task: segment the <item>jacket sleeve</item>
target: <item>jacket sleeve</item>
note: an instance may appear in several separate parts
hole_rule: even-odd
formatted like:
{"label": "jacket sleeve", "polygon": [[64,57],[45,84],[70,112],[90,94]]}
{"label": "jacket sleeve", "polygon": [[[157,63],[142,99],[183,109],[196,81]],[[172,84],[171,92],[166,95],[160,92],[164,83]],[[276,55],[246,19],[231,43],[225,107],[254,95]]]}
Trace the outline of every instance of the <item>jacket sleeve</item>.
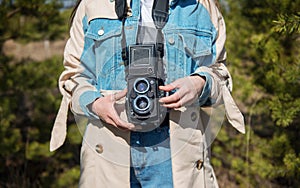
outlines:
{"label": "jacket sleeve", "polygon": [[[81,62],[81,58],[84,53],[84,51],[91,42],[84,39],[84,35],[88,25],[88,21],[85,12],[86,7],[84,3],[86,1],[82,1],[81,6],[79,6],[72,25],[70,31],[70,38],[67,43],[65,48],[64,55],[64,63],[65,71],[61,75],[59,81],[59,87],[62,94],[70,97],[70,108],[74,115],[82,115],[95,118],[99,118],[89,110],[88,105],[92,103],[96,99],[100,97],[100,93],[96,87],[96,79],[94,74],[91,69],[84,64],[84,62]],[[96,62],[94,56],[90,54],[89,61]]]}
{"label": "jacket sleeve", "polygon": [[[206,8],[206,9],[210,16],[211,22],[214,28],[212,34],[213,32],[212,39],[212,58],[211,65],[213,65],[219,63],[225,63],[226,59],[226,53],[224,45],[225,45],[226,35],[226,30],[224,20],[215,3],[214,0],[198,0],[201,5]],[[204,78],[205,78],[206,81],[204,86],[202,92],[199,97],[199,101],[198,101],[200,106],[211,106],[215,102],[213,98],[211,98],[212,88],[214,83],[213,77],[209,72],[205,71],[200,67],[191,75],[198,75]]]}
{"label": "jacket sleeve", "polygon": [[214,1],[215,0],[199,0],[206,8],[210,14],[212,22],[216,30],[216,36],[213,41],[213,46],[215,46],[216,51],[213,60],[212,65],[208,67],[202,66],[197,69],[194,73],[201,76],[205,76],[206,82],[199,100],[201,106],[216,106],[220,104],[224,104],[226,116],[230,124],[242,133],[245,133],[244,118],[240,111],[236,105],[230,93],[232,90],[232,79],[230,74],[225,64],[226,60],[226,52],[225,48],[226,34],[226,29],[224,20]]}
{"label": "jacket sleeve", "polygon": [[67,129],[67,116],[70,105],[73,113],[79,115],[84,114],[84,110],[82,110],[80,102],[80,95],[86,91],[90,91],[95,92],[95,87],[91,84],[90,79],[82,74],[84,70],[80,60],[83,52],[85,43],[84,40],[84,33],[87,26],[87,22],[85,18],[85,0],[83,0],[78,7],[72,25],[70,29],[70,37],[67,42],[65,47],[64,54],[64,59],[63,64],[65,69],[61,74],[58,81],[59,89],[63,97],[62,98],[61,104],[56,117],[51,134],[50,147],[50,151],[53,151],[57,149],[63,144],[66,137]]}

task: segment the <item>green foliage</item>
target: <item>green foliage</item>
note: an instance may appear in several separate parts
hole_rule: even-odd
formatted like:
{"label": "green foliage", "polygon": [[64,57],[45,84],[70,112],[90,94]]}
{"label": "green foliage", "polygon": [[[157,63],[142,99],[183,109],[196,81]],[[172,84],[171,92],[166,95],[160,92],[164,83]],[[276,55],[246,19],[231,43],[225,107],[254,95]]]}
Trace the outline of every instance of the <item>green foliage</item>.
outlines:
{"label": "green foliage", "polygon": [[0,43],[6,40],[11,38],[22,39],[23,41],[47,39],[52,40],[63,37],[67,30],[68,23],[61,14],[62,14],[59,10],[61,4],[56,0],[20,0],[12,1],[8,0],[4,0],[0,2],[0,34]]}
{"label": "green foliage", "polygon": [[288,34],[300,33],[300,12],[297,12],[293,14],[286,13],[284,14],[279,14],[277,20],[274,20],[275,26],[273,27],[274,31],[279,33]]}
{"label": "green foliage", "polygon": [[67,135],[68,139],[71,144],[76,144],[80,145],[82,141],[83,134],[85,129],[86,124],[87,126],[87,121],[84,122],[86,123],[82,123],[78,122],[80,120],[76,120],[76,122],[77,124],[70,125],[68,131]]}
{"label": "green foliage", "polygon": [[[227,39],[228,63],[234,82],[234,90],[233,94],[244,114],[247,126],[247,135],[241,135],[226,124],[222,129],[213,145],[212,162],[215,167],[220,184],[224,187],[300,187],[300,181],[300,112],[300,60],[300,34],[299,29],[300,17],[299,13],[300,1],[284,0],[276,0],[254,1],[248,0],[238,1],[229,0],[221,2],[227,27]],[[57,79],[62,70],[62,57],[57,57],[41,62],[33,62],[25,59],[18,63],[3,55],[1,50],[0,55],[0,161],[0,187],[77,187],[80,170],[79,165],[79,149],[86,122],[81,122],[76,125],[70,115],[67,142],[58,152],[50,153],[49,148],[50,133],[55,116],[60,103],[60,95],[57,88]],[[59,12],[60,5],[58,1],[38,0],[2,0],[0,4],[0,45],[1,49],[4,41],[12,38],[24,42],[35,40],[54,39],[64,38],[67,34],[70,11]]]}
{"label": "green foliage", "polygon": [[[61,7],[57,0],[52,1],[44,0],[17,0],[15,1],[5,0],[0,1],[0,50],[0,120],[0,187],[74,187],[78,184],[79,172],[79,145],[81,141],[82,134],[75,125],[70,127],[69,132],[71,131],[72,136],[67,138],[68,146],[62,148],[63,153],[51,153],[49,150],[49,141],[54,120],[57,110],[59,106],[61,97],[58,91],[57,84],[58,76],[63,71],[62,61],[62,57],[56,57],[40,62],[33,62],[29,59],[22,60],[18,62],[13,57],[9,58],[4,55],[2,51],[2,46],[6,39],[16,39],[20,42],[26,42],[34,40],[51,40],[64,38],[67,34],[70,10],[64,11],[58,10]],[[70,123],[75,121],[70,118]]]}
{"label": "green foliage", "polygon": [[[0,147],[1,151],[0,156],[2,163],[0,163],[0,185],[7,186],[24,187],[39,187],[39,185],[49,185],[65,187],[73,186],[78,180],[79,176],[78,161],[74,160],[74,151],[78,150],[82,137],[76,125],[71,126],[69,131],[71,131],[72,135],[69,146],[62,155],[49,152],[49,143],[53,122],[60,103],[60,97],[57,87],[57,80],[59,75],[62,70],[62,58],[54,58],[41,62],[23,61],[15,64],[4,60],[1,65],[0,74],[0,80],[3,80],[0,84],[0,104],[1,108],[0,113]],[[12,174],[19,174],[18,181],[12,178]],[[55,185],[57,178],[59,183]]]}
{"label": "green foliage", "polygon": [[234,180],[228,187],[233,185],[241,187],[300,187],[299,175],[300,145],[298,139],[300,135],[300,129],[299,125],[300,119],[300,96],[299,92],[300,84],[300,53],[299,11],[300,1],[282,0],[251,1],[245,0],[239,2],[228,0],[228,6],[224,14],[227,25],[227,40],[228,62],[234,82],[234,95],[245,116],[247,127],[247,132],[245,137],[233,134],[233,130],[227,128],[219,134],[212,153],[216,158],[213,163],[223,167],[217,174],[222,177],[225,173]]}
{"label": "green foliage", "polygon": [[271,117],[276,123],[276,125],[285,127],[290,125],[293,121],[296,116],[299,115],[300,109],[300,98],[298,98],[294,99],[289,93],[282,94],[284,93],[281,93],[277,96],[273,96],[269,102],[268,101],[269,106],[272,111]]}
{"label": "green foliage", "polygon": [[78,178],[80,174],[80,170],[78,165],[77,167],[76,167],[69,169],[61,174],[60,175],[57,180],[52,187],[54,188],[59,187],[70,187],[68,188],[74,187],[74,188],[78,187]]}

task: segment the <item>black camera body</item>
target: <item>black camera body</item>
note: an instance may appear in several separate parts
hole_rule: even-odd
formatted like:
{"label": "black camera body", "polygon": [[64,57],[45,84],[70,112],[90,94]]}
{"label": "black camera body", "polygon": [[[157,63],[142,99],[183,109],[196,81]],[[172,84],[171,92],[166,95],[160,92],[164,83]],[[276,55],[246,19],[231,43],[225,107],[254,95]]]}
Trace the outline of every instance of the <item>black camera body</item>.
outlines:
{"label": "black camera body", "polygon": [[146,126],[153,126],[157,127],[162,123],[166,115],[167,109],[159,104],[159,99],[167,95],[166,92],[159,90],[159,86],[164,84],[164,73],[163,64],[161,60],[156,56],[157,52],[154,44],[145,44],[141,45],[128,45],[128,65],[126,69],[127,90],[128,90],[126,98],[126,110],[128,121],[136,125]]}

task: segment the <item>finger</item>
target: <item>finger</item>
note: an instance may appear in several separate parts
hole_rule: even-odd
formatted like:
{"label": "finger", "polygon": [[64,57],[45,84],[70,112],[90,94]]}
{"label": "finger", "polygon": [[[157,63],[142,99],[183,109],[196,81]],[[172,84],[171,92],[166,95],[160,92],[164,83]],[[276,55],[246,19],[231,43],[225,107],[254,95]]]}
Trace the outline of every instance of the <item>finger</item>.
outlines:
{"label": "finger", "polygon": [[178,101],[173,103],[165,104],[161,105],[167,108],[178,108],[182,107],[182,103],[183,104],[181,100]]}
{"label": "finger", "polygon": [[124,126],[120,126],[110,117],[106,117],[105,119],[101,119],[106,123],[109,124],[119,129],[124,130],[130,130],[128,127]]}
{"label": "finger", "polygon": [[114,102],[119,100],[126,96],[127,90],[128,89],[125,89],[119,92],[114,92],[116,93],[111,94],[111,101],[113,101]]}
{"label": "finger", "polygon": [[115,126],[113,127],[118,127],[114,121],[109,117],[108,117],[104,119],[105,122],[109,124]]}
{"label": "finger", "polygon": [[164,86],[159,86],[159,89],[166,91],[170,91],[176,89],[176,88],[180,88],[180,79],[178,80],[176,80],[173,82]]}
{"label": "finger", "polygon": [[119,116],[115,110],[110,117],[118,127],[122,127],[128,129],[132,129],[136,126],[132,125],[134,124],[128,123],[122,120]]}
{"label": "finger", "polygon": [[117,125],[118,127],[124,129],[128,130],[132,130],[136,128],[135,127],[133,124],[122,121],[121,120],[122,123]]}
{"label": "finger", "polygon": [[131,130],[138,131],[139,131],[143,129],[144,128],[140,125],[135,125],[134,129]]}
{"label": "finger", "polygon": [[170,84],[163,86],[159,86],[159,89],[167,92],[172,90],[176,88],[174,87],[176,86]]}
{"label": "finger", "polygon": [[117,92],[113,95],[115,95],[114,99],[117,100],[119,100],[126,96],[127,92],[127,89],[125,89],[119,92]]}
{"label": "finger", "polygon": [[166,97],[161,98],[159,101],[161,103],[166,103],[166,104],[170,103],[174,103],[180,100],[181,96],[179,93],[179,89],[178,91],[171,95]]}
{"label": "finger", "polygon": [[135,126],[133,124],[129,123],[128,123],[124,121],[119,118],[112,119],[115,121],[115,122],[117,126],[118,127],[124,129],[131,130],[135,128]]}
{"label": "finger", "polygon": [[114,121],[112,118],[111,121],[113,121],[114,123],[112,125],[117,128],[121,130],[127,131],[133,129],[129,127],[131,126],[128,126],[121,124],[115,122]]}
{"label": "finger", "polygon": [[168,103],[166,103],[162,105],[168,108],[179,108],[184,106],[188,106],[192,104],[194,104],[192,103],[196,100],[194,99],[196,98],[189,96],[189,94],[184,94],[186,95],[182,95],[184,96],[180,98],[181,99],[176,102],[167,104]]}

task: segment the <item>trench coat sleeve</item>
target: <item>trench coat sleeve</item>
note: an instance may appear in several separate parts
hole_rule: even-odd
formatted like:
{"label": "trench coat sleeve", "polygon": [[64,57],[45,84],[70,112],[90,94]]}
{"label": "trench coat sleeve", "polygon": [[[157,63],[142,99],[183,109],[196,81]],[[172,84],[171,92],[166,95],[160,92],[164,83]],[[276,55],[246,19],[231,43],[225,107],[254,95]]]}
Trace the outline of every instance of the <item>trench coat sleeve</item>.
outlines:
{"label": "trench coat sleeve", "polygon": [[50,151],[53,151],[57,149],[63,144],[66,137],[67,127],[67,116],[69,108],[72,102],[72,111],[80,113],[81,111],[77,109],[79,105],[78,104],[78,95],[72,95],[84,89],[94,91],[95,89],[90,83],[85,80],[88,79],[80,76],[83,71],[80,59],[83,52],[84,46],[84,28],[86,27],[85,16],[85,0],[83,0],[80,4],[75,15],[72,25],[70,29],[70,37],[67,42],[65,47],[64,54],[64,58],[63,62],[64,70],[60,76],[58,81],[59,89],[63,97],[54,124],[51,135],[50,146]]}
{"label": "trench coat sleeve", "polygon": [[[232,79],[230,74],[225,64],[226,60],[226,52],[225,48],[226,34],[226,29],[224,19],[217,7],[214,0],[205,1],[199,0],[206,8],[210,13],[211,18],[212,22],[216,29],[217,33],[216,37],[213,43],[216,47],[216,57],[212,65],[208,67],[203,66],[198,68],[195,72],[196,74],[203,75],[208,78],[210,91],[204,95],[208,98],[207,99],[203,106],[216,106],[220,104],[224,104],[225,108],[225,113],[228,120],[231,125],[237,129],[240,133],[245,133],[244,118],[233,99],[230,93],[232,90]],[[208,92],[205,89],[204,92]]]}
{"label": "trench coat sleeve", "polygon": [[[200,4],[202,4],[206,9],[209,12],[211,21],[213,23],[215,30],[213,33],[212,39],[213,45],[212,43],[213,48],[212,50],[213,52],[212,65],[217,63],[220,62],[225,62],[226,60],[226,49],[225,51],[226,32],[225,23],[221,13],[219,11],[214,1],[215,0],[198,0]],[[190,75],[198,75],[202,77],[206,80],[205,84],[201,93],[198,100],[199,106],[206,106],[210,105],[215,101],[212,101],[210,96],[214,80],[213,81],[213,76],[206,71],[205,71],[201,69],[198,69],[193,73]]]}

